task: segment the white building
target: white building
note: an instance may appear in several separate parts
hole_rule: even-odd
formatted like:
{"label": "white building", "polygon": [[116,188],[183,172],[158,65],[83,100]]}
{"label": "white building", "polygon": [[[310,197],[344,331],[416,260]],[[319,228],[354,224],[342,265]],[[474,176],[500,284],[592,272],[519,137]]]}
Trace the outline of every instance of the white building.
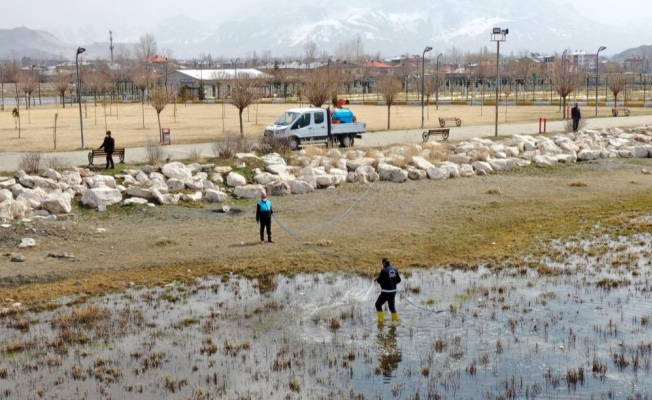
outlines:
{"label": "white building", "polygon": [[175,88],[180,91],[182,87],[186,86],[190,90],[196,93],[203,83],[205,90],[205,96],[208,98],[221,98],[228,97],[231,89],[231,82],[235,79],[236,75],[241,78],[245,76],[264,79],[271,79],[271,76],[255,69],[190,69],[188,70],[177,70],[168,74],[167,81],[167,85]]}

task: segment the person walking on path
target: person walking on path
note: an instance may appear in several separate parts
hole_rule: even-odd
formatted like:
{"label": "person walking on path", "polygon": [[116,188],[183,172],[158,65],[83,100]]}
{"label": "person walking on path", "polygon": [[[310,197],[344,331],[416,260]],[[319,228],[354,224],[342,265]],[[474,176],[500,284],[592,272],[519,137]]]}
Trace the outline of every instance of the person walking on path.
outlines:
{"label": "person walking on path", "polygon": [[577,103],[576,102],[574,106],[571,110],[571,115],[573,123],[573,132],[577,132],[578,130],[579,124],[581,117],[581,113]]}
{"label": "person walking on path", "polygon": [[268,243],[273,243],[271,231],[271,222],[273,213],[272,204],[267,198],[267,194],[263,193],[261,196],[261,201],[257,203],[256,218],[256,223],[260,225],[260,236],[261,244],[264,244],[264,230],[267,230]]}
{"label": "person walking on path", "polygon": [[114,162],[112,156],[113,151],[114,153],[115,147],[115,140],[111,136],[111,131],[107,129],[106,135],[102,144],[98,149],[99,150],[104,149],[106,156],[106,169],[114,169]]}
{"label": "person walking on path", "polygon": [[397,291],[397,284],[401,282],[401,280],[398,269],[394,266],[392,266],[390,260],[386,258],[382,258],[382,265],[383,267],[379,275],[375,280],[381,287],[381,292],[375,304],[378,318],[378,323],[383,323],[385,318],[385,314],[382,308],[385,302],[387,302],[392,317],[392,321],[398,321],[398,314],[395,308],[395,298]]}

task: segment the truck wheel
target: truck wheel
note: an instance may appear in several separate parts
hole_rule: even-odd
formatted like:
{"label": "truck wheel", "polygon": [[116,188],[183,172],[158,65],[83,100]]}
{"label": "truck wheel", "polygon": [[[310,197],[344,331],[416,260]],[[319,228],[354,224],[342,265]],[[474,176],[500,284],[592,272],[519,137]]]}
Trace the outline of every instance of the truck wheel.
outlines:
{"label": "truck wheel", "polygon": [[290,140],[290,146],[291,150],[298,150],[300,145],[300,140],[296,137],[291,137]]}
{"label": "truck wheel", "polygon": [[343,147],[347,148],[352,146],[353,144],[353,140],[350,135],[349,137],[348,135],[343,137],[342,137],[340,141],[342,147]]}

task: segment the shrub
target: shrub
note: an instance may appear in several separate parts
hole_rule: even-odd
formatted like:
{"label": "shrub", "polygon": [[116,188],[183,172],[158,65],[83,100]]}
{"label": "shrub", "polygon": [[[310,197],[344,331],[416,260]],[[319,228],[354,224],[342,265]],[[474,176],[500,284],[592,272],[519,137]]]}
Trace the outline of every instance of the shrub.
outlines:
{"label": "shrub", "polygon": [[203,157],[201,153],[201,150],[196,149],[192,149],[189,153],[188,160],[189,162],[194,163],[200,163],[203,161]]}
{"label": "shrub", "polygon": [[35,152],[28,152],[26,153],[22,153],[20,157],[19,163],[18,165],[19,169],[23,170],[28,173],[38,173],[42,159],[41,153]]}
{"label": "shrub", "polygon": [[46,167],[57,171],[62,171],[70,167],[70,164],[62,158],[60,157],[48,157],[50,158],[46,158],[45,163]]}
{"label": "shrub", "polygon": [[227,159],[232,159],[236,153],[247,153],[253,151],[256,146],[256,144],[238,135],[230,134],[226,134],[225,136],[217,139],[213,142],[212,149],[215,157],[219,157]]}
{"label": "shrub", "polygon": [[[573,132],[573,123],[572,119],[569,119],[565,121],[564,127],[565,133],[568,133]],[[587,125],[586,121],[584,119],[580,119],[578,127],[578,131],[582,131]]]}
{"label": "shrub", "polygon": [[167,155],[162,145],[159,143],[149,140],[146,147],[147,155],[147,159],[148,163],[155,166],[163,163],[166,159]]}
{"label": "shrub", "polygon": [[292,151],[290,145],[290,138],[262,137],[258,142],[258,149],[261,154],[276,153],[284,157],[289,156]]}

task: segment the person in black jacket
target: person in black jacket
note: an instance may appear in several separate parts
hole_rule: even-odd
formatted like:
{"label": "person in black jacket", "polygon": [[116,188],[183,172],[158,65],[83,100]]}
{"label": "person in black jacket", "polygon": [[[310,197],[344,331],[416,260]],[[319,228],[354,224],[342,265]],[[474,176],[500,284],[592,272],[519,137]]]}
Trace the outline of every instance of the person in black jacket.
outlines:
{"label": "person in black jacket", "polygon": [[375,280],[381,287],[381,292],[375,304],[379,323],[383,323],[385,316],[384,312],[382,308],[385,302],[387,302],[392,316],[392,321],[398,321],[398,314],[395,308],[395,298],[397,290],[397,284],[401,282],[401,280],[398,269],[394,266],[392,266],[389,259],[383,258],[382,263],[383,267],[379,275]]}
{"label": "person in black jacket", "polygon": [[574,106],[571,110],[571,115],[573,122],[573,132],[578,132],[579,122],[581,118],[581,113],[577,103],[576,102]]}
{"label": "person in black jacket", "polygon": [[271,230],[271,223],[273,211],[272,207],[272,203],[267,198],[267,194],[263,193],[261,196],[261,201],[257,203],[256,218],[256,223],[260,225],[260,234],[261,244],[264,244],[264,231],[266,227],[269,244],[270,243],[274,243],[272,239]]}
{"label": "person in black jacket", "polygon": [[108,130],[102,144],[98,149],[99,150],[103,149],[106,153],[106,169],[114,169],[114,164],[112,154],[115,148],[115,140],[111,136],[111,132],[112,131]]}

